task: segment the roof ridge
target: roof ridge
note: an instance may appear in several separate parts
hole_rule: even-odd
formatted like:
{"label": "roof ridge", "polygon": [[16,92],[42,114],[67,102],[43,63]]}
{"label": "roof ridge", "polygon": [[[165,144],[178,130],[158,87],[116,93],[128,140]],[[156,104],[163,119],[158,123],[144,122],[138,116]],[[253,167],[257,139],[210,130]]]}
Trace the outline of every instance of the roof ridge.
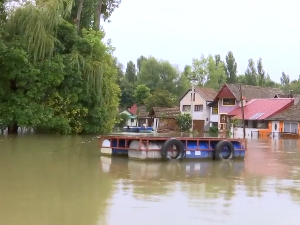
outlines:
{"label": "roof ridge", "polygon": [[[227,83],[225,83],[225,84],[233,95],[234,95],[236,99],[238,99],[240,98],[236,96],[230,87],[229,87]],[[235,85],[237,84],[232,84]]]}

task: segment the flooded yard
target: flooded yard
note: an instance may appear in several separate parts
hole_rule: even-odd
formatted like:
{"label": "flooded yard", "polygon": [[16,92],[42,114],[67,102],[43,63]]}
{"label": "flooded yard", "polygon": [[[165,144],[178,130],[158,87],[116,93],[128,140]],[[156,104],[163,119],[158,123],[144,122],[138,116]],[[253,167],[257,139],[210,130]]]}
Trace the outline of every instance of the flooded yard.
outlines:
{"label": "flooded yard", "polygon": [[0,136],[0,225],[86,225],[155,224],[159,225],[172,224],[213,224],[248,225],[258,224],[299,225],[300,199],[300,140],[249,139],[245,161],[221,162],[206,161],[160,162],[147,162],[130,161],[125,158],[113,158],[100,156],[96,140],[89,137],[77,136],[33,135]]}

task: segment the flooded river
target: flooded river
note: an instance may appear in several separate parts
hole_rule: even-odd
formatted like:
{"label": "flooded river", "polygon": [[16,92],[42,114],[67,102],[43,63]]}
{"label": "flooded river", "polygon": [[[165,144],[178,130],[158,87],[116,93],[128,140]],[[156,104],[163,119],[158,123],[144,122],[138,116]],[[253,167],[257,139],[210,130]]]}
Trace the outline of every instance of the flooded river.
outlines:
{"label": "flooded river", "polygon": [[20,135],[18,136],[0,136],[0,224],[7,225],[108,225],[147,224],[166,225],[198,224],[208,225],[212,224],[249,225],[257,224],[292,225],[299,225],[300,201],[300,140],[249,140],[248,149],[245,161],[227,162],[197,162],[143,163],[120,158],[101,157],[97,148],[97,140],[93,140],[88,137],[74,136]]}

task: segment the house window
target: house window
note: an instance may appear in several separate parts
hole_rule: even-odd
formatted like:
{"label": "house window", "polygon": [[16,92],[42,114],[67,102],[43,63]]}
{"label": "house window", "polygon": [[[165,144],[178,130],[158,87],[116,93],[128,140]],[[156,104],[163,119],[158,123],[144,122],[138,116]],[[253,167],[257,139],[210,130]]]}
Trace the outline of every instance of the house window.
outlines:
{"label": "house window", "polygon": [[131,122],[132,123],[134,123],[134,119],[132,117]]}
{"label": "house window", "polygon": [[182,111],[185,112],[191,111],[191,105],[183,105],[182,107]]}
{"label": "house window", "polygon": [[227,123],[228,122],[227,118],[228,119],[226,114],[221,114],[220,117],[220,123]]}
{"label": "house window", "polygon": [[217,104],[213,106],[212,109],[212,114],[214,115],[218,115],[218,105]]}
{"label": "house window", "polygon": [[[193,95],[193,101],[195,101],[195,92]],[[191,94],[191,102],[192,100],[192,92]]]}
{"label": "house window", "polygon": [[214,127],[218,127],[218,122],[212,122],[212,126]]}
{"label": "house window", "polygon": [[203,105],[195,105],[194,107],[194,111],[201,112],[203,111]]}
{"label": "house window", "polygon": [[232,106],[236,104],[235,99],[233,98],[224,98],[223,101],[223,105]]}

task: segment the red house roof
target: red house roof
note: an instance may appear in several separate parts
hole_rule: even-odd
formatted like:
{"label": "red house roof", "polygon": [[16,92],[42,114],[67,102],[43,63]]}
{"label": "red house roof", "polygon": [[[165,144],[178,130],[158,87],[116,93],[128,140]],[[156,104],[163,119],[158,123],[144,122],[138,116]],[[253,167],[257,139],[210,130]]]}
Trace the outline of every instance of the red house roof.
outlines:
{"label": "red house roof", "polygon": [[[263,120],[274,115],[275,114],[280,112],[293,106],[294,100],[295,99],[273,98],[271,99],[254,99],[248,102],[244,107],[244,119],[247,120]],[[242,115],[241,108],[239,107],[226,114],[229,116],[234,116],[234,118],[238,119],[242,119]]]}
{"label": "red house roof", "polygon": [[137,106],[135,103],[134,106],[133,104],[129,110],[133,115],[137,115]]}

